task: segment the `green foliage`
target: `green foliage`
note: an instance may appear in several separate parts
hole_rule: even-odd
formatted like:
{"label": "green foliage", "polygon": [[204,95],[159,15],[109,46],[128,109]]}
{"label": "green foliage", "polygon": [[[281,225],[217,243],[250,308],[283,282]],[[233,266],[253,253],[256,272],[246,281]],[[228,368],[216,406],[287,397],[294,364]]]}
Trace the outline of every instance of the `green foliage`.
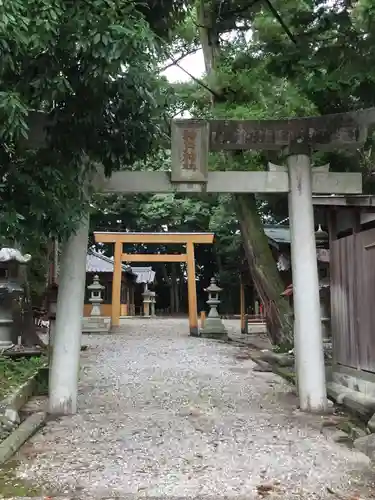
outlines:
{"label": "green foliage", "polygon": [[[122,165],[129,165],[148,154],[165,131],[163,118],[167,109],[164,83],[157,76],[157,60],[163,47],[162,37],[167,37],[174,23],[183,18],[182,1],[165,2],[161,0],[138,1],[126,0],[102,0],[66,2],[62,0],[10,0],[0,4],[0,130],[1,142],[0,149],[1,199],[0,234],[3,239],[16,239],[24,244],[41,237],[57,235],[62,238],[71,232],[85,207],[82,185],[95,164],[101,163],[108,173]],[[29,134],[30,113],[34,110],[43,111],[48,121],[48,133],[45,147],[35,149],[25,140]]]}
{"label": "green foliage", "polygon": [[44,356],[40,357],[22,358],[18,360],[13,360],[10,358],[4,357],[0,357],[0,399],[4,398],[8,394],[14,389],[22,384],[47,362]]}
{"label": "green foliage", "polygon": [[267,55],[268,71],[276,75],[286,77],[297,87],[299,91],[314,103],[320,113],[331,113],[366,106],[373,106],[374,100],[372,90],[375,74],[371,69],[374,63],[374,56],[372,48],[374,44],[372,25],[374,21],[374,15],[369,7],[373,2],[357,1],[353,9],[346,1],[328,2],[317,0],[313,2],[296,2],[282,2],[277,2],[284,19],[298,42],[294,45],[277,26],[273,25],[273,29],[269,29],[272,23],[268,12],[264,10],[255,17],[254,27],[257,33],[257,43],[252,50],[260,50]]}

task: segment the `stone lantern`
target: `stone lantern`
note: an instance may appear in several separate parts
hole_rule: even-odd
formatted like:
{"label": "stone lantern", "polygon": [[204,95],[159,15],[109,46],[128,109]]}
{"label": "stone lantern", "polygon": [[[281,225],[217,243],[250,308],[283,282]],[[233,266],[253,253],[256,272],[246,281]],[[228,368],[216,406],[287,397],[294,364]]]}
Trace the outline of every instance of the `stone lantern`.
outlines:
{"label": "stone lantern", "polygon": [[201,336],[208,338],[223,339],[227,339],[227,332],[223,323],[219,315],[217,308],[220,303],[219,295],[222,290],[221,288],[217,286],[215,278],[211,278],[210,286],[205,289],[209,296],[207,303],[209,305],[210,309],[202,330],[201,331]]}
{"label": "stone lantern", "polygon": [[[322,329],[323,342],[329,342],[330,336],[330,284],[329,277],[326,275],[329,268],[329,261],[324,262],[318,261],[319,285],[320,306]],[[322,229],[321,225],[319,225],[318,229],[315,233],[317,252],[328,252],[327,248],[329,243],[329,236],[327,232]]]}
{"label": "stone lantern", "polygon": [[150,311],[151,305],[153,301],[152,298],[152,294],[155,292],[151,292],[148,288],[146,283],[144,291],[142,294],[143,298],[143,311],[144,317],[150,317]]}
{"label": "stone lantern", "polygon": [[22,255],[19,250],[12,248],[2,248],[0,251],[0,349],[8,348],[13,345],[13,300],[18,299],[23,292],[23,288],[20,282],[20,265],[26,264],[32,257],[28,254]]}
{"label": "stone lantern", "polygon": [[100,284],[99,278],[98,274],[93,277],[93,283],[86,288],[91,292],[91,297],[90,295],[89,301],[92,305],[92,309],[90,315],[91,316],[101,316],[101,304],[103,301],[102,292],[105,287]]}
{"label": "stone lantern", "polygon": [[329,236],[327,232],[322,229],[321,224],[320,226],[319,224],[318,229],[315,233],[315,237],[316,243],[317,248],[325,248],[328,242],[329,238]]}

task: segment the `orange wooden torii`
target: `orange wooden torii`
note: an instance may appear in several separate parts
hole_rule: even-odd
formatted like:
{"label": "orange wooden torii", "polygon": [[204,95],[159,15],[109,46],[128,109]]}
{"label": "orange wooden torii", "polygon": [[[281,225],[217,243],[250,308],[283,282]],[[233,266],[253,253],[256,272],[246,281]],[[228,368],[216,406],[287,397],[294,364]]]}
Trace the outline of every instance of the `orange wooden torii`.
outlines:
{"label": "orange wooden torii", "polygon": [[[194,336],[198,336],[198,322],[195,265],[194,244],[212,244],[214,239],[214,233],[143,233],[121,232],[94,232],[95,241],[98,243],[114,243],[114,265],[112,291],[112,312],[111,321],[112,327],[118,327],[120,323],[121,284],[122,262],[186,262],[187,266],[188,289],[189,319],[190,335]],[[123,253],[123,243],[134,244],[182,244],[186,245],[186,254],[135,254]]]}

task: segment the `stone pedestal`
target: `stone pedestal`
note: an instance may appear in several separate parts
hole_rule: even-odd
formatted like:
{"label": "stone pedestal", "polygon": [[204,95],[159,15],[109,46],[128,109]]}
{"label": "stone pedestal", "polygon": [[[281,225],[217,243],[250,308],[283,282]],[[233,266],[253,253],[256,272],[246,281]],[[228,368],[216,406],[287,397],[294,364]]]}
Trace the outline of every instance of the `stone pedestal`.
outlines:
{"label": "stone pedestal", "polygon": [[11,347],[13,345],[12,338],[13,319],[12,314],[12,302],[11,297],[0,296],[0,350],[2,349]]}
{"label": "stone pedestal", "polygon": [[201,331],[201,336],[206,338],[223,339],[227,339],[227,332],[223,323],[219,315],[217,308],[221,301],[219,299],[219,293],[223,290],[218,287],[214,278],[212,278],[210,285],[205,291],[209,293],[209,298],[207,302],[210,308],[210,310],[203,327]]}
{"label": "stone pedestal", "polygon": [[152,291],[149,293],[151,294],[150,297],[151,300],[150,305],[150,311],[151,317],[155,317],[156,315],[155,309],[156,301],[156,293]]}
{"label": "stone pedestal", "polygon": [[97,316],[92,316],[83,318],[82,325],[82,334],[108,334],[111,328],[111,322],[109,317]]}
{"label": "stone pedestal", "polygon": [[142,293],[143,299],[143,316],[146,317],[151,317],[151,305],[153,301],[152,300],[152,293],[155,293],[153,292],[149,291],[146,284],[144,292]]}

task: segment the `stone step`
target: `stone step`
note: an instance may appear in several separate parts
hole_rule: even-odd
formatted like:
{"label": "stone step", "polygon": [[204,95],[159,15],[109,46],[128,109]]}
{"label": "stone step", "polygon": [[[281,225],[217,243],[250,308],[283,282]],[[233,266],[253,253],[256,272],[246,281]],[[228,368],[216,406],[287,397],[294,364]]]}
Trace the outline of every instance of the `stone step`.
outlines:
{"label": "stone step", "polygon": [[329,382],[327,385],[327,395],[337,403],[347,407],[358,415],[363,420],[367,422],[375,412],[375,398],[370,397],[335,382]]}

